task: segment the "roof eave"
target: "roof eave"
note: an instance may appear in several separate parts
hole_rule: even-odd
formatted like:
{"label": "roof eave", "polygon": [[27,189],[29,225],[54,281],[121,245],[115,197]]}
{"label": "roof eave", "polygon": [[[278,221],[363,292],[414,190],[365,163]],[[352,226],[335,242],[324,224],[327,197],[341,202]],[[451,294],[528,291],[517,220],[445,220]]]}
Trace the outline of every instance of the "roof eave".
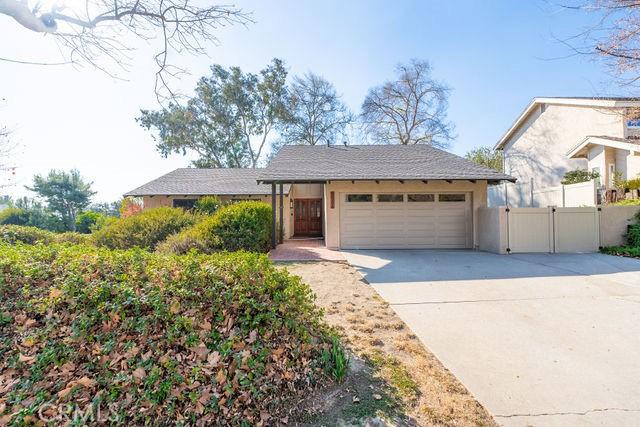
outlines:
{"label": "roof eave", "polygon": [[[212,196],[267,196],[272,194],[269,192],[241,192],[209,193],[144,193],[127,193],[123,194],[123,197],[183,197]],[[290,194],[290,189],[286,189],[283,193],[286,195]]]}
{"label": "roof eave", "polygon": [[619,108],[636,107],[640,106],[640,101],[632,101],[628,100],[624,101],[618,100],[594,99],[572,98],[559,98],[535,97],[528,105],[494,146],[494,150],[503,149],[507,142],[537,105],[542,104],[585,106],[596,106],[612,108]]}
{"label": "roof eave", "polygon": [[466,181],[475,180],[498,181],[503,181],[516,182],[516,178],[507,175],[503,176],[494,177],[482,176],[472,176],[460,178],[444,178],[440,177],[436,178],[430,177],[395,177],[391,178],[387,177],[383,178],[372,177],[362,178],[356,178],[340,177],[316,179],[302,179],[280,178],[265,178],[258,181],[259,183],[266,184],[273,184],[284,183],[288,184],[305,183],[326,183],[332,181]]}
{"label": "roof eave", "polygon": [[567,153],[568,158],[576,158],[580,157],[582,151],[590,145],[600,145],[628,151],[635,153],[640,152],[640,145],[619,141],[615,141],[608,139],[595,136],[587,136],[581,143]]}

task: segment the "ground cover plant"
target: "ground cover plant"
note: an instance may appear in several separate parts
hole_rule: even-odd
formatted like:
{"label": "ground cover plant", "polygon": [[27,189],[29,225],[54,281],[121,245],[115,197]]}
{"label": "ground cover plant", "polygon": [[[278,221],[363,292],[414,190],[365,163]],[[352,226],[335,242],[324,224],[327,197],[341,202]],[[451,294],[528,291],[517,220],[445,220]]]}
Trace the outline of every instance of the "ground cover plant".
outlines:
{"label": "ground cover plant", "polygon": [[62,244],[36,245],[0,243],[0,424],[22,425],[41,421],[44,417],[54,424],[64,424],[74,412],[87,418],[79,423],[94,422],[99,415],[104,422],[137,425],[161,422],[177,424],[211,423],[237,425],[279,424],[287,422],[292,402],[317,385],[330,381],[331,374],[344,377],[345,356],[332,331],[324,324],[309,287],[298,278],[276,268],[264,255],[242,252],[205,255],[168,256],[137,249],[123,251],[89,246]]}

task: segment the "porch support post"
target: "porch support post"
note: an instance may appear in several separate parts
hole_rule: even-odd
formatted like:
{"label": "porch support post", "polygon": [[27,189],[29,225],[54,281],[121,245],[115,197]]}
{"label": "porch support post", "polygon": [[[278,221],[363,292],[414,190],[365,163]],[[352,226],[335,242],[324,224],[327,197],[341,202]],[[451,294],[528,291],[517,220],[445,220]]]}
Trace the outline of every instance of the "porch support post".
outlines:
{"label": "porch support post", "polygon": [[276,227],[276,185],[274,181],[272,184],[272,228],[271,245],[273,249],[275,249],[277,244]]}
{"label": "porch support post", "polygon": [[284,226],[283,207],[284,203],[283,188],[283,183],[279,183],[279,228],[278,239],[281,244],[283,242],[284,230]]}

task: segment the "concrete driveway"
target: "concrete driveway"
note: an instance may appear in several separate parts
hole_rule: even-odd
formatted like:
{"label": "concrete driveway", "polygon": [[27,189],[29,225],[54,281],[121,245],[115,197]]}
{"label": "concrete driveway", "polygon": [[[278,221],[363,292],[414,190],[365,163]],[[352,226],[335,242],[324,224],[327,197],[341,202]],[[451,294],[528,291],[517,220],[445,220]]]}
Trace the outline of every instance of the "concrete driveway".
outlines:
{"label": "concrete driveway", "polygon": [[640,261],[597,254],[533,254],[499,255],[473,251],[371,250],[343,252],[348,261],[357,268],[425,344],[493,415],[498,423],[508,425],[640,425]]}

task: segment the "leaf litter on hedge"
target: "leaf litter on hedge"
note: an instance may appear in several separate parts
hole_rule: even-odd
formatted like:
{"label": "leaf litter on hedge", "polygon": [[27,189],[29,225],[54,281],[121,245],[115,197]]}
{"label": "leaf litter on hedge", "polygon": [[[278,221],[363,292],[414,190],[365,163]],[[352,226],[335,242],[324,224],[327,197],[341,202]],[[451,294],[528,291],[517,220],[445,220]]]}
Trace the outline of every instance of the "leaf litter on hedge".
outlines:
{"label": "leaf litter on hedge", "polygon": [[166,256],[139,250],[117,251],[85,246],[0,244],[0,424],[26,424],[42,419],[43,414],[50,420],[64,420],[67,404],[82,414],[99,412],[110,423],[201,423],[268,425],[288,422],[292,403],[311,390],[330,382],[336,356],[334,332],[325,324],[309,287],[298,278],[275,268],[264,255],[242,252],[207,255]]}

